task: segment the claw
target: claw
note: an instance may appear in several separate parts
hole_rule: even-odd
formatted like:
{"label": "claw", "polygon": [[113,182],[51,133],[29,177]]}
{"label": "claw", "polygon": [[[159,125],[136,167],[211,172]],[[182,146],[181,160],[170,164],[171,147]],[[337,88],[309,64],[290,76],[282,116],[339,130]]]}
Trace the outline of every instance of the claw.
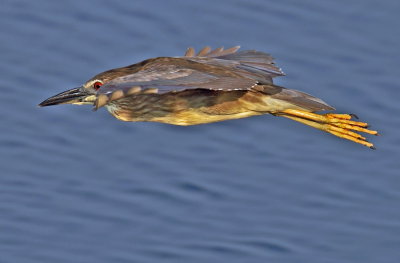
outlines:
{"label": "claw", "polygon": [[359,118],[356,114],[350,113],[349,115],[356,119],[360,119]]}

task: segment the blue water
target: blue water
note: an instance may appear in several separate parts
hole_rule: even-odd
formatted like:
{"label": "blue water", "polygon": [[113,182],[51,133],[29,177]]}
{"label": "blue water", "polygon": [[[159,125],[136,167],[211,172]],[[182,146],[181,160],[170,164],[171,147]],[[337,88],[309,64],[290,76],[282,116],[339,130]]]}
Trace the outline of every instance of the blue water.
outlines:
{"label": "blue water", "polygon": [[[247,1],[177,1],[99,1],[1,0],[0,5],[0,121],[0,263],[200,262],[307,262],[400,263],[400,118],[399,91],[400,25],[398,0],[322,1],[317,0]],[[255,49],[272,53],[288,76],[276,80],[279,85],[304,91],[321,98],[342,112],[355,113],[384,135],[371,138],[378,149],[374,151],[289,120],[271,116],[264,116],[191,127],[177,127],[154,123],[122,123],[103,110],[92,112],[91,107],[66,105],[38,109],[37,104],[51,95],[80,85],[95,74],[107,69],[134,63],[150,57],[181,55],[189,45],[199,48],[205,45],[230,47],[239,44],[245,49]]]}

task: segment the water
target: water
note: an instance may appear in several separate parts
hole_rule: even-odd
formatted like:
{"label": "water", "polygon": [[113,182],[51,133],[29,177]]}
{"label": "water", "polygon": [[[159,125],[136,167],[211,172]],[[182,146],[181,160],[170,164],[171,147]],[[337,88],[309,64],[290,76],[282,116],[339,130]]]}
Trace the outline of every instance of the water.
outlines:
{"label": "water", "polygon": [[[1,0],[0,5],[0,108],[1,124],[0,143],[0,263],[137,262],[362,262],[398,263],[400,255],[399,103],[399,1],[320,1],[314,0],[254,1],[55,1]],[[98,72],[156,56],[181,55],[188,46],[199,48],[205,45],[230,47],[239,44],[245,49],[256,49],[272,53],[288,76],[276,80],[277,84],[301,90],[322,98],[342,112],[355,113],[381,132],[384,136],[371,138],[378,150],[374,151],[283,118],[264,116],[191,127],[177,127],[154,123],[124,123],[116,120],[105,111],[91,112],[90,107],[69,105],[45,108],[35,107],[42,100],[61,91],[78,86]]]}

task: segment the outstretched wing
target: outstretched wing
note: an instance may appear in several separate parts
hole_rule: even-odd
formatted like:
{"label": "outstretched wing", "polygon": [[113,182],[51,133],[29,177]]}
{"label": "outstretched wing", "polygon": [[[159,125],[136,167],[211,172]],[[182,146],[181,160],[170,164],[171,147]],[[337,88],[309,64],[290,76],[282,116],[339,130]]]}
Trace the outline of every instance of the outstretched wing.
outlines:
{"label": "outstretched wing", "polygon": [[96,109],[105,105],[110,101],[140,93],[143,94],[149,93],[158,94],[163,94],[169,92],[177,92],[189,89],[198,89],[221,90],[229,91],[232,90],[249,90],[258,82],[249,78],[244,78],[228,72],[225,74],[217,74],[214,72],[206,72],[199,70],[188,68],[184,68],[175,65],[167,64],[165,65],[155,65],[144,70],[128,75],[116,78],[102,86],[98,91],[98,100],[95,105]]}
{"label": "outstretched wing", "polygon": [[[98,101],[95,103],[96,109],[103,106],[111,101],[136,94],[143,93],[153,93],[161,94],[169,92],[177,92],[189,89],[198,89],[221,90],[227,91],[236,90],[251,90],[256,84],[272,84],[272,78],[284,74],[281,70],[273,65],[273,59],[270,55],[256,51],[248,51],[236,52],[239,47],[235,47],[225,50],[222,47],[212,51],[206,47],[194,56],[194,49],[189,49],[185,57],[166,57],[149,60],[142,64],[140,69],[130,74],[115,78],[110,81],[105,83],[98,91]],[[124,68],[128,70],[135,65]]]}

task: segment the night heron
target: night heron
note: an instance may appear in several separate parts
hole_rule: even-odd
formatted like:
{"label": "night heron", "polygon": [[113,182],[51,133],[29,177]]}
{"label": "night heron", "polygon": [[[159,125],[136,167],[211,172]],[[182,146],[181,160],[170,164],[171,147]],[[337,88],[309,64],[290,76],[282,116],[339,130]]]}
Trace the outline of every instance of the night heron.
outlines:
{"label": "night heron", "polygon": [[254,50],[238,51],[239,46],[227,49],[219,48],[212,50],[207,46],[196,54],[193,48],[189,48],[183,57],[160,57],[145,60],[139,63],[124,67],[108,70],[93,77],[80,87],[63,92],[45,100],[38,106],[47,106],[61,104],[87,104],[94,105],[95,110],[103,106],[114,116],[120,120],[127,121],[146,121],[159,122],[177,125],[194,125],[248,117],[256,115],[271,114],[288,118],[374,149],[373,144],[367,141],[366,138],[355,132],[363,132],[368,134],[377,135],[377,131],[367,129],[367,123],[350,120],[356,115],[348,114],[317,114],[313,112],[335,109],[322,100],[302,92],[278,86],[273,84],[273,77],[285,75],[274,63],[272,57],[268,54]]}

